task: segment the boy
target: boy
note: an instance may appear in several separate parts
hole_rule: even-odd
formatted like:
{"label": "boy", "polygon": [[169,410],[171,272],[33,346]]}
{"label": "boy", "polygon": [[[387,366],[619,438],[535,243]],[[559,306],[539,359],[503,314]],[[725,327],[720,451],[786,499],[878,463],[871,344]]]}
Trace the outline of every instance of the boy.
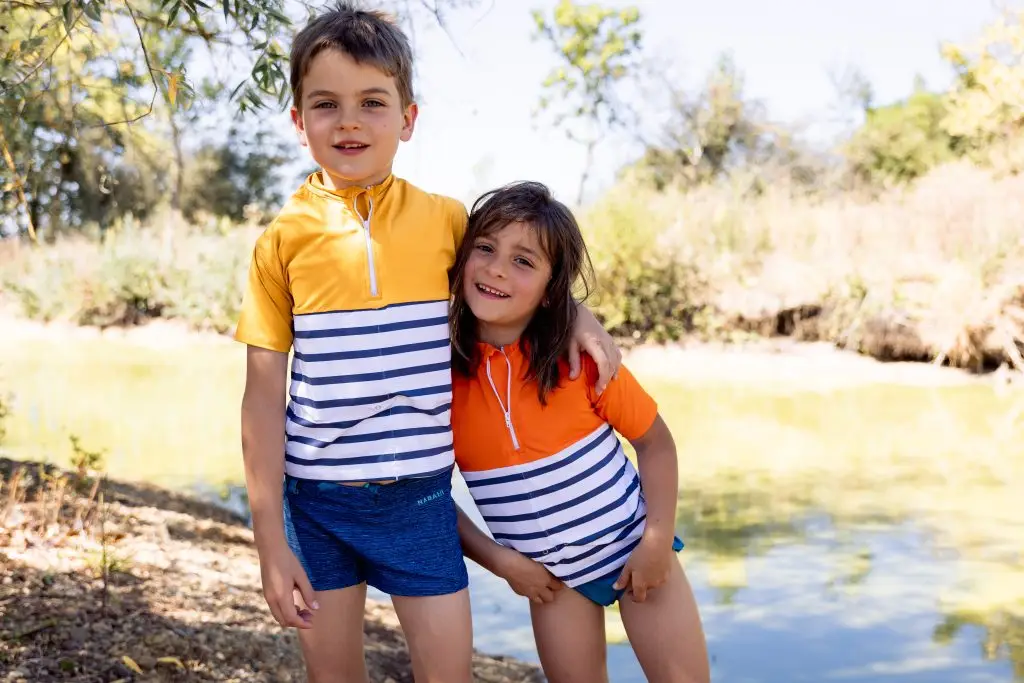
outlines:
{"label": "boy", "polygon": [[[365,683],[367,676],[362,650],[363,616],[367,583],[391,595],[409,647],[416,682],[470,683],[472,644],[467,574],[459,541],[451,487],[452,465],[450,342],[448,332],[449,274],[466,225],[466,209],[456,200],[426,193],[391,174],[399,142],[410,140],[418,113],[411,86],[412,56],[405,35],[384,15],[342,5],[310,22],[296,37],[291,52],[292,119],[301,140],[321,169],[310,176],[256,243],[236,338],[247,345],[247,375],[242,407],[242,443],[246,476],[265,597],[277,622],[297,628],[311,682]],[[586,309],[573,336],[602,366],[601,388],[616,370],[620,354]],[[289,350],[294,354],[285,405]]]}

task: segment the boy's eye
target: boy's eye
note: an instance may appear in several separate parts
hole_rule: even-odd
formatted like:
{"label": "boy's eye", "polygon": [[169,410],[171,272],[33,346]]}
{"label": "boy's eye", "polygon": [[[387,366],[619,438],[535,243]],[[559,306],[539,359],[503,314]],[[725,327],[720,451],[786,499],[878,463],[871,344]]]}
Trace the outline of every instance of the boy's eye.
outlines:
{"label": "boy's eye", "polygon": [[315,104],[313,108],[316,109],[335,108],[335,103],[328,101],[323,101]]}
{"label": "boy's eye", "polygon": [[385,105],[384,103],[378,100],[367,100],[364,104],[369,107],[384,107]]}

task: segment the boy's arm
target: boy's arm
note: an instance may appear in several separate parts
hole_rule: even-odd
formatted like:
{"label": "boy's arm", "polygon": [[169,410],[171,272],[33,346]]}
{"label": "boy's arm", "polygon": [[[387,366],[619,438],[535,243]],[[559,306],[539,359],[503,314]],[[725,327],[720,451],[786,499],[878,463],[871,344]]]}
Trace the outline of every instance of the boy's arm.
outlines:
{"label": "boy's arm", "polygon": [[581,349],[591,356],[598,368],[598,377],[596,383],[597,395],[603,393],[608,384],[616,375],[621,365],[622,355],[615,342],[589,309],[581,303],[577,303],[577,316],[568,351],[569,355],[570,378],[575,379],[581,371]]}
{"label": "boy's arm", "polygon": [[285,388],[287,369],[287,354],[248,345],[246,381],[242,402],[241,425],[242,447],[246,481],[256,543],[259,548],[285,544],[282,486],[284,471],[285,411]]}
{"label": "boy's arm", "polygon": [[265,598],[276,620],[283,626],[311,627],[309,612],[297,610],[293,598],[293,588],[299,590],[306,605],[314,610],[318,608],[312,588],[305,573],[286,542],[283,515],[283,490],[285,427],[285,396],[288,354],[249,345],[247,349],[247,371],[241,410],[241,430],[244,467],[256,545],[259,554]]}
{"label": "boy's arm", "polygon": [[542,565],[524,556],[513,549],[500,545],[484,533],[457,504],[458,530],[464,555],[497,576],[505,579],[516,593],[525,597],[538,604],[553,601],[555,591],[563,587],[563,583],[557,579]]}

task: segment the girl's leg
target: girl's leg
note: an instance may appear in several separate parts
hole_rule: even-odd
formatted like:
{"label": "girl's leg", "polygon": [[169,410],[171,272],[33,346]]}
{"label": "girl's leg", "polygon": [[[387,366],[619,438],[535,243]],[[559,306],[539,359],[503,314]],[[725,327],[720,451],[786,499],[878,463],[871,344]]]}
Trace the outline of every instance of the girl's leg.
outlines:
{"label": "girl's leg", "polygon": [[392,602],[407,640],[416,683],[472,683],[472,629],[469,592],[467,587],[453,594],[422,597],[409,597],[392,595]]}
{"label": "girl's leg", "polygon": [[607,683],[605,626],[603,608],[572,589],[564,589],[557,592],[554,601],[547,603],[530,605],[534,633],[542,666],[549,683]]}
{"label": "girl's leg", "polygon": [[620,611],[628,637],[649,683],[707,683],[711,680],[705,639],[697,606],[691,588],[679,563],[675,561],[669,579],[665,584],[648,592],[645,602],[635,603],[627,592],[620,601]]}
{"label": "girl's leg", "polygon": [[313,614],[312,629],[297,629],[306,666],[309,683],[369,683],[363,652],[363,626],[366,591],[366,584],[362,583],[348,588],[316,592],[319,609]]}

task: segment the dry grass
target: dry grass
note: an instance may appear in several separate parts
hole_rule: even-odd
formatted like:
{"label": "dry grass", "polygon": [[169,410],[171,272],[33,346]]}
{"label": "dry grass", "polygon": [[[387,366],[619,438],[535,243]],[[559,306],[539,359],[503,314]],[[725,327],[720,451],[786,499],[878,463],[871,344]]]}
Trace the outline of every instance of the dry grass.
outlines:
{"label": "dry grass", "polygon": [[[916,184],[871,199],[848,195],[811,199],[777,187],[754,199],[720,188],[707,188],[685,194],[654,194],[623,184],[590,211],[587,221],[598,270],[610,255],[602,248],[611,235],[632,231],[659,252],[668,251],[699,268],[706,286],[705,302],[722,329],[743,328],[769,333],[779,330],[811,338],[824,339],[882,358],[930,359],[970,368],[995,361],[1023,367],[1020,356],[1024,331],[1024,176],[1000,178],[964,162],[940,168]],[[811,320],[788,322],[779,319],[795,313]]]}
{"label": "dry grass", "polygon": [[[721,339],[752,333],[824,340],[880,358],[936,361],[977,370],[1002,364],[1020,368],[1024,362],[1024,176],[998,176],[964,162],[939,168],[912,187],[896,189],[877,197],[841,194],[810,198],[778,185],[755,197],[743,188],[706,187],[689,192],[654,192],[623,181],[583,215],[600,287],[592,304],[614,333],[638,338],[671,339],[692,333]],[[196,328],[229,332],[236,320],[255,230],[219,225],[196,227],[165,222],[152,226],[122,226],[108,233],[103,242],[72,237],[40,250],[0,244],[0,293],[17,302],[29,317],[98,326],[131,324],[154,317],[177,318]]]}

